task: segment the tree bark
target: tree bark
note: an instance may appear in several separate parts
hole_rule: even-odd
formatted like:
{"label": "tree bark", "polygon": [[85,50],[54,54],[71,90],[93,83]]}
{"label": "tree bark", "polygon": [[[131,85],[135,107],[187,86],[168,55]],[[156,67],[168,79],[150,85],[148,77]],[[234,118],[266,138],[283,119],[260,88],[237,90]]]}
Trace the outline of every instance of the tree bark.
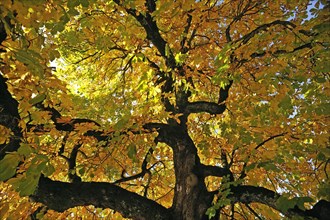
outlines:
{"label": "tree bark", "polygon": [[196,172],[200,166],[200,162],[196,148],[186,129],[178,125],[174,126],[170,126],[166,129],[160,130],[159,133],[158,139],[167,144],[173,149],[173,155],[175,174],[176,182],[174,192],[174,196],[172,208],[174,219],[202,219],[206,218],[205,214],[207,209],[210,207],[213,199],[213,195],[207,191],[204,181],[204,176],[200,173]]}
{"label": "tree bark", "polygon": [[78,182],[68,183],[51,180],[47,178],[41,177],[38,186],[37,190],[31,198],[35,201],[45,204],[47,207],[56,211],[62,212],[70,208],[78,206],[91,205],[101,208],[110,208],[119,212],[125,217],[142,220],[155,219],[164,220],[171,219],[169,210],[155,202],[137,194],[126,190],[118,186],[109,183],[99,182]]}

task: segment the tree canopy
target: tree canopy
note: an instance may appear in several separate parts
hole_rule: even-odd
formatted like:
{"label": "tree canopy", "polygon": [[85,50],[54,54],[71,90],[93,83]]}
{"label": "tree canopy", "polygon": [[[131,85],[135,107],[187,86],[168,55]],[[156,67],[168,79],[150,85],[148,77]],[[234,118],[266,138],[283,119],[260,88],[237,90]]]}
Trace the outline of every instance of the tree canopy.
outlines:
{"label": "tree canopy", "polygon": [[329,1],[287,0],[270,1],[248,0],[185,0],[179,1],[156,0],[0,0],[0,141],[0,219],[102,219],[232,219],[281,219],[285,217],[300,219],[327,219],[330,209],[329,159],[330,155],[329,117],[330,35]]}

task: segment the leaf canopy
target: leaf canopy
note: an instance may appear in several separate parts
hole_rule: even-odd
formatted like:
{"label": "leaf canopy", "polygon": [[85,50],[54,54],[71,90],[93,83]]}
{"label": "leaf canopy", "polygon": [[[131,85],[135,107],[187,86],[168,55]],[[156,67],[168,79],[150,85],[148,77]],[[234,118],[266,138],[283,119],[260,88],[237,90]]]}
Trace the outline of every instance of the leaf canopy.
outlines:
{"label": "leaf canopy", "polygon": [[[2,0],[0,4],[0,144],[1,150],[0,173],[2,201],[0,208],[3,218],[20,218],[25,213],[47,219],[70,217],[120,219],[124,218],[191,219],[230,217],[240,219],[281,219],[282,214],[289,216],[317,217],[321,215],[315,211],[318,204],[329,204],[329,122],[330,96],[329,79],[329,41],[330,37],[329,2],[321,0],[279,1],[229,0],[220,1],[116,0],[46,0]],[[77,186],[87,191],[78,193]],[[27,201],[26,196],[33,198],[35,202]],[[73,200],[59,201],[67,196]]]}

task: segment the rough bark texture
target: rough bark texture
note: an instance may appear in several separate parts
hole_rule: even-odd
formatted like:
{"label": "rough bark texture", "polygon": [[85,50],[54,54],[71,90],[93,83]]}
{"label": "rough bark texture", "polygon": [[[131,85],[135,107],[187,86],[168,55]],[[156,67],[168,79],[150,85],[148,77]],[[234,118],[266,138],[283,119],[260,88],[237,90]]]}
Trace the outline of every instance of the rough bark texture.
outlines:
{"label": "rough bark texture", "polygon": [[31,198],[48,206],[48,208],[61,212],[76,206],[93,205],[100,208],[109,208],[120,211],[123,216],[129,218],[145,220],[150,219],[171,219],[168,210],[157,203],[139,195],[128,191],[120,187],[108,183],[94,182],[89,183],[83,182],[66,183],[52,180],[45,178],[40,178],[38,189]]}
{"label": "rough bark texture", "polygon": [[165,143],[172,147],[173,151],[173,157],[175,169],[176,184],[175,187],[173,204],[172,208],[174,219],[201,219],[206,218],[205,213],[212,201],[213,195],[207,191],[203,176],[196,172],[200,166],[200,162],[197,154],[197,150],[193,142],[189,136],[187,130],[186,130],[178,125],[174,126],[169,126],[160,130],[157,140]]}

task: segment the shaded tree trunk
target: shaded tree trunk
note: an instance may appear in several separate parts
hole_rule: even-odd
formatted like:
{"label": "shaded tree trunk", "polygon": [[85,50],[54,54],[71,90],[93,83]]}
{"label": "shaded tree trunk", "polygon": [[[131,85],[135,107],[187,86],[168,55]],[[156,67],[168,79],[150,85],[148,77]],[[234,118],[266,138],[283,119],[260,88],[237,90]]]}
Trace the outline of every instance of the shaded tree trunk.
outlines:
{"label": "shaded tree trunk", "polygon": [[[0,124],[8,128],[12,131],[14,135],[10,137],[9,143],[0,144],[0,161],[4,157],[6,152],[12,152],[18,149],[20,142],[20,138],[22,138],[22,134],[18,124],[20,119],[18,111],[18,103],[12,96],[8,90],[8,87],[6,83],[6,78],[0,74]],[[2,21],[0,21],[0,46],[7,37],[7,34],[4,25]],[[0,59],[0,67],[4,65]],[[0,54],[5,51],[0,50]]]}

